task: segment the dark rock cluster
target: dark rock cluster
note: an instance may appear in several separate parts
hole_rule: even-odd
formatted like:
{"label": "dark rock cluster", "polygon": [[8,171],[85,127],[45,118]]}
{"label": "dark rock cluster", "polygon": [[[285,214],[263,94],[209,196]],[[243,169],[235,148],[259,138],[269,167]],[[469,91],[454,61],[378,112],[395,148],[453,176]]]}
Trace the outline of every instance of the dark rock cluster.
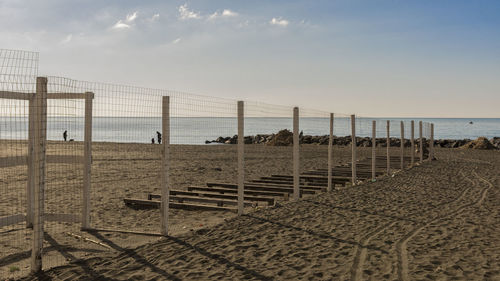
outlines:
{"label": "dark rock cluster", "polygon": [[[285,129],[275,134],[261,134],[253,136],[245,136],[244,140],[245,144],[262,144],[274,146],[287,146],[293,144],[293,133],[290,131]],[[446,139],[434,140],[435,147],[452,148],[457,148],[462,147],[473,141],[469,139],[456,140]],[[329,141],[329,135],[318,136],[304,135],[299,135],[299,144],[308,144],[327,145]],[[229,144],[237,144],[238,140],[237,134],[232,137],[219,137],[216,139],[211,141],[207,140],[206,144],[212,143]],[[344,136],[340,137],[334,136],[333,141],[334,145],[346,146],[351,144],[352,138],[349,136]],[[369,137],[357,137],[356,141],[357,145],[363,147],[372,147],[372,139]],[[483,140],[482,142],[486,149],[500,149],[500,137],[496,137],[489,140],[490,145],[485,145]],[[386,147],[387,143],[386,138],[376,138],[376,146],[381,147]],[[390,145],[393,147],[399,147],[401,143],[400,138],[390,138]],[[411,147],[411,141],[408,139],[404,139],[404,147]],[[418,138],[415,139],[415,144],[418,144]]]}

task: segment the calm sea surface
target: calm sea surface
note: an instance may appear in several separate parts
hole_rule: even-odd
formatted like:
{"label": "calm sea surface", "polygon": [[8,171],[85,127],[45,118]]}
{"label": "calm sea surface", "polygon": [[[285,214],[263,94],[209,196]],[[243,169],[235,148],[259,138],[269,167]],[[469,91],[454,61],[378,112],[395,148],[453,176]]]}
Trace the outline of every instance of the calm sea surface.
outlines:
{"label": "calm sea surface", "polygon": [[[384,138],[386,134],[386,121],[391,119],[391,136],[400,137],[400,120],[404,121],[406,138],[410,136],[410,121],[415,119],[415,136],[418,136],[418,121],[435,123],[435,139],[451,139],[476,138],[480,136],[491,137],[500,136],[500,118],[482,119],[443,118],[436,119],[366,118],[358,118],[356,124],[356,135],[361,136],[371,136],[371,126],[372,120],[377,120],[377,135]],[[93,117],[93,123],[92,140],[100,141],[150,143],[152,138],[156,138],[156,131],[161,131],[161,118],[111,117]],[[171,121],[171,143],[178,144],[204,144],[205,140],[213,140],[220,136],[234,136],[237,132],[237,122],[236,118],[173,117]],[[64,130],[68,130],[68,138],[79,141],[83,140],[83,117],[48,117],[47,136],[49,140],[62,140],[62,134]],[[282,129],[292,129],[292,118],[245,118],[245,135],[267,134],[274,133]],[[0,139],[27,139],[27,117],[0,117]],[[300,129],[304,134],[315,135],[329,135],[329,120],[325,118],[300,118]],[[338,136],[350,135],[350,120],[346,118],[335,118],[334,134]],[[424,126],[424,135],[428,134],[428,130]]]}

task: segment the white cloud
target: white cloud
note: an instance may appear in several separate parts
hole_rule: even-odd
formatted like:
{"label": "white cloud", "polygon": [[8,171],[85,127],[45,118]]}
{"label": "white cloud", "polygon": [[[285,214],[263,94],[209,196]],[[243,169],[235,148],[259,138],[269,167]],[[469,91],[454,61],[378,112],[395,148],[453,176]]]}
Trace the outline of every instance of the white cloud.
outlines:
{"label": "white cloud", "polygon": [[123,20],[120,19],[116,24],[112,26],[112,29],[121,30],[127,29],[131,28],[131,27],[136,19],[137,19],[138,14],[137,10],[136,12],[127,15],[125,19]]}
{"label": "white cloud", "polygon": [[270,24],[285,27],[289,25],[289,21],[281,18],[281,17],[277,18],[272,18],[270,22]]}
{"label": "white cloud", "polygon": [[230,10],[228,9],[224,9],[222,13],[222,16],[225,17],[234,17],[238,16],[238,13]]}
{"label": "white cloud", "polygon": [[179,6],[178,10],[180,15],[179,14],[179,18],[182,20],[191,19],[199,19],[201,18],[200,14],[195,12],[188,9],[187,4],[186,4]]}
{"label": "white cloud", "polygon": [[181,40],[181,38],[178,38],[174,40],[173,39],[172,43],[175,44],[179,43]]}
{"label": "white cloud", "polygon": [[137,11],[132,14],[127,15],[126,19],[127,20],[125,21],[130,23],[134,21],[137,17]]}
{"label": "white cloud", "polygon": [[212,14],[207,18],[210,20],[215,20],[215,19],[223,17],[227,18],[232,17],[236,17],[240,15],[236,12],[232,11],[228,9],[225,9],[220,13],[217,11]]}
{"label": "white cloud", "polygon": [[158,14],[154,14],[151,19],[151,21],[155,21],[159,19],[160,15],[161,14],[156,13]]}
{"label": "white cloud", "polygon": [[67,35],[63,40],[62,39],[60,43],[63,44],[68,44],[72,39],[73,35],[71,34]]}
{"label": "white cloud", "polygon": [[123,29],[127,29],[131,27],[130,25],[123,22],[121,21],[123,20],[119,20],[116,24],[112,26],[112,29],[123,30]]}

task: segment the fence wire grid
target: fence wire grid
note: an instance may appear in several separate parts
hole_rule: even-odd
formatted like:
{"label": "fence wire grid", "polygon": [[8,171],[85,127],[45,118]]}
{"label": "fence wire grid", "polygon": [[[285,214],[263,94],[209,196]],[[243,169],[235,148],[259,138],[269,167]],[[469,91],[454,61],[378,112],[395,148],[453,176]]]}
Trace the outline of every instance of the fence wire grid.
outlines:
{"label": "fence wire grid", "polygon": [[[370,180],[370,160],[375,154],[377,176],[387,174],[386,159],[389,151],[391,172],[400,169],[400,157],[404,156],[404,168],[409,167],[411,154],[418,162],[419,122],[414,122],[415,147],[410,146],[411,120],[390,120],[334,113],[333,127],[330,126],[331,113],[312,109],[211,97],[166,90],[77,80],[49,75],[45,85],[38,80],[38,53],[7,50],[0,50],[0,195],[0,246],[5,250],[0,253],[0,276],[8,278],[22,276],[33,270],[31,254],[37,239],[42,239],[40,263],[44,269],[108,252],[119,251],[159,239],[163,231],[162,200],[170,206],[167,218],[169,234],[174,236],[217,224],[238,215],[238,184],[242,178],[244,212],[275,205],[279,200],[292,200],[297,186],[301,196],[311,196],[326,191],[328,179],[329,143],[333,144],[331,152],[333,187],[349,186],[353,161],[357,165],[357,180]],[[45,184],[43,190],[38,188],[34,169],[45,165]],[[46,134],[45,151],[33,154],[34,141]],[[424,122],[422,129],[426,144],[431,137],[430,123]],[[35,226],[33,207],[40,205],[43,218]],[[243,143],[238,143],[239,121],[244,125]],[[356,137],[354,143],[357,156],[353,158],[352,128]],[[373,150],[373,121],[376,125],[375,146]],[[401,149],[401,124],[403,124],[404,145]],[[36,239],[35,234],[42,226],[44,233]],[[165,181],[168,185],[168,198],[164,198]],[[42,102],[41,92],[46,94],[46,108]],[[34,191],[40,200],[34,205]],[[45,108],[47,117],[38,118]],[[243,175],[238,169],[243,159]],[[168,165],[168,178],[164,177],[166,169]],[[295,175],[300,182],[295,185]]]}

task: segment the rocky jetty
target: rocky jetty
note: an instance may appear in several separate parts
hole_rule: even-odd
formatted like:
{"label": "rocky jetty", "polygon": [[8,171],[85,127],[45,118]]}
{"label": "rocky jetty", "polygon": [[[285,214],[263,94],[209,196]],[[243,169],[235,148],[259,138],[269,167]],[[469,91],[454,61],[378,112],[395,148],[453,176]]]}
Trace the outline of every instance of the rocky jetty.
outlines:
{"label": "rocky jetty", "polygon": [[[246,144],[261,144],[275,146],[287,146],[293,144],[293,133],[290,131],[285,129],[275,134],[261,134],[253,136],[245,136],[244,140]],[[500,149],[500,137],[495,137],[489,140],[485,138],[480,138],[477,140],[464,139],[460,140],[445,139],[435,140],[434,143],[436,147],[449,148],[458,148],[466,146],[472,142],[481,143],[480,145],[468,145],[472,148],[482,149],[480,147],[484,147],[483,149]],[[329,135],[324,135],[320,136],[304,135],[300,134],[299,141],[302,144],[308,144],[327,145],[329,141]],[[230,137],[219,137],[214,140],[206,140],[206,144],[214,143],[225,144],[237,144],[237,135]],[[334,136],[333,141],[334,145],[346,146],[351,144],[351,136]],[[357,145],[363,147],[368,147],[372,146],[372,141],[371,137],[357,137]],[[386,138],[376,138],[376,145],[379,147],[386,147],[387,143]],[[397,138],[390,138],[390,145],[394,147],[400,146],[401,139]],[[412,142],[408,139],[405,139],[404,143],[405,147],[410,147]],[[415,143],[418,144],[418,139],[415,139]]]}

